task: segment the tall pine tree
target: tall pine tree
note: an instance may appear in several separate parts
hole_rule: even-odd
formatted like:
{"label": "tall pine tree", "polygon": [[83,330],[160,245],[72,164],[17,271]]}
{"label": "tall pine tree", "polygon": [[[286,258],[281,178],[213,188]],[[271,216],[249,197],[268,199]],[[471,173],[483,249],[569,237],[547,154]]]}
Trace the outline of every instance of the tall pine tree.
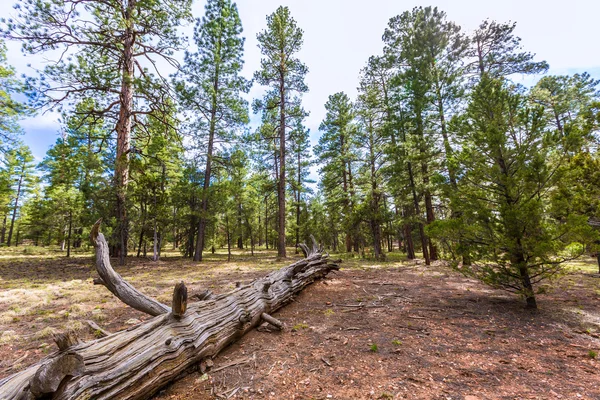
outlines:
{"label": "tall pine tree", "polygon": [[243,65],[243,56],[244,38],[241,37],[242,27],[236,4],[228,0],[209,0],[206,5],[204,18],[197,20],[194,37],[198,51],[194,53],[186,52],[184,65],[178,75],[183,79],[176,85],[183,108],[197,116],[190,128],[194,131],[193,136],[198,148],[206,149],[204,176],[200,205],[200,216],[198,224],[198,233],[195,246],[194,261],[201,261],[205,242],[205,233],[209,212],[209,193],[213,156],[217,142],[230,139],[232,131],[237,127],[248,121],[247,103],[240,95],[249,90],[249,83],[240,75]]}
{"label": "tall pine tree", "polygon": [[266,110],[270,108],[276,108],[278,112],[277,134],[279,142],[278,171],[278,255],[281,259],[286,257],[286,161],[287,150],[286,143],[290,118],[299,117],[305,113],[300,106],[299,94],[309,91],[303,79],[309,70],[296,56],[303,44],[303,32],[292,17],[288,8],[281,6],[272,14],[267,17],[267,28],[257,35],[262,57],[260,70],[254,73],[255,80],[262,85],[270,87],[265,101],[255,102],[256,108]]}

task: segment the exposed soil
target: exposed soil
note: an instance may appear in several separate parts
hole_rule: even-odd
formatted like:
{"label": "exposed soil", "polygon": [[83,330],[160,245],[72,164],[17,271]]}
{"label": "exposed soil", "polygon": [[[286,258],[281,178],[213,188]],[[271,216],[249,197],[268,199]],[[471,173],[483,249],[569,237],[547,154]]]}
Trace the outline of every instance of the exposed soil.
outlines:
{"label": "exposed soil", "polygon": [[[157,394],[154,399],[205,399],[228,398],[269,399],[567,399],[600,399],[600,378],[597,359],[593,358],[600,348],[600,294],[597,275],[579,271],[570,274],[550,293],[538,296],[539,311],[526,310],[516,297],[501,291],[492,290],[441,266],[427,267],[413,263],[374,263],[353,261],[351,266],[305,289],[295,300],[273,315],[287,325],[283,332],[253,331],[215,357],[213,369],[204,375],[194,372]],[[0,344],[0,377],[13,373],[44,356],[52,339],[38,333],[45,326],[61,329],[83,319],[93,319],[104,328],[115,331],[127,326],[128,319],[146,319],[143,315],[119,303],[104,289],[90,284],[94,273],[87,260],[79,261],[35,275],[38,269],[47,270],[54,261],[42,259],[41,263],[24,262],[19,269],[0,263],[0,332],[12,331],[15,339]],[[227,290],[237,281],[247,282],[282,264],[268,258],[261,258],[262,270],[250,267],[257,259],[223,265],[217,261],[201,269],[191,267],[187,261],[137,262],[119,272],[151,295],[168,297],[173,282],[183,278],[189,285],[192,293],[210,287],[215,291]],[[15,321],[8,320],[18,292],[19,279],[32,274],[36,276],[35,287],[24,291],[55,289],[55,293],[33,310],[15,315]],[[87,297],[77,300],[69,291],[69,287],[87,289]],[[72,309],[76,302],[78,315],[59,316],[61,311]],[[81,326],[81,335],[90,339],[92,334]],[[99,305],[103,318],[93,318]]]}
{"label": "exposed soil", "polygon": [[[598,295],[580,282],[542,297],[540,311],[526,310],[515,298],[502,292],[490,290],[482,285],[439,267],[429,268],[416,266],[386,269],[346,270],[308,288],[291,304],[275,315],[289,327],[282,333],[253,331],[221,354],[215,361],[214,369],[237,360],[248,361],[205,376],[195,373],[176,383],[158,395],[157,399],[267,398],[280,399],[525,399],[600,399],[598,361],[590,357],[590,350],[597,352],[600,345],[594,321],[583,322],[586,316],[598,317]],[[570,277],[580,280],[597,279],[578,274]],[[581,315],[567,310],[573,306]]]}

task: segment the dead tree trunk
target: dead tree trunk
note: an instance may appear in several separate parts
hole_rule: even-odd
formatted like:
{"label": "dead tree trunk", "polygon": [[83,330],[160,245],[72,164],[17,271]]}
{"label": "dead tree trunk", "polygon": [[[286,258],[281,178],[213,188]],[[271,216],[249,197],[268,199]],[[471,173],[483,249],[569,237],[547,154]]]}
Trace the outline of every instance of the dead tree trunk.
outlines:
{"label": "dead tree trunk", "polygon": [[314,281],[339,267],[328,260],[313,240],[313,248],[301,245],[305,258],[244,286],[239,287],[228,293],[209,297],[188,306],[186,285],[179,283],[175,286],[172,307],[168,307],[140,293],[120,277],[110,266],[106,241],[96,224],[92,230],[92,240],[97,250],[96,265],[102,283],[121,300],[139,310],[157,316],[132,328],[90,342],[80,343],[75,339],[66,341],[57,339],[59,350],[27,369],[0,381],[0,398],[13,400],[42,398],[63,399],[146,399],[162,387],[196,366],[203,360],[212,358],[222,349],[262,322],[277,323],[276,319],[269,319],[269,314],[286,304],[297,293]]}

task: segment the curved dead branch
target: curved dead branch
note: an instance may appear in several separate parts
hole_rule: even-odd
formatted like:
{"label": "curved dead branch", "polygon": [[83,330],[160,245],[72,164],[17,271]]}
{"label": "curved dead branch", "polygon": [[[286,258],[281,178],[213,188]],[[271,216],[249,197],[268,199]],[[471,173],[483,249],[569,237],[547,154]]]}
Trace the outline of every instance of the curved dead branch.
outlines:
{"label": "curved dead branch", "polygon": [[110,263],[108,245],[103,234],[98,231],[102,220],[101,219],[96,222],[92,228],[90,236],[92,242],[96,250],[96,267],[97,271],[100,276],[101,281],[95,280],[94,283],[102,284],[119,299],[131,307],[142,312],[155,316],[162,314],[168,313],[172,310],[167,306],[148,296],[140,292],[122,278],[112,267]]}

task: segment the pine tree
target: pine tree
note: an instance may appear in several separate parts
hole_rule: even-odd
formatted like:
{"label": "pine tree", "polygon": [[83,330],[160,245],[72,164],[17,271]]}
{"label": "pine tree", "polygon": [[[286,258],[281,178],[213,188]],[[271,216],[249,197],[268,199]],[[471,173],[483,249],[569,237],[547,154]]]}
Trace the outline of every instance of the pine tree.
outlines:
{"label": "pine tree", "polygon": [[136,149],[136,157],[132,159],[132,172],[136,178],[131,191],[133,199],[139,201],[141,214],[137,219],[142,221],[139,228],[138,254],[145,235],[152,234],[153,261],[158,261],[160,257],[162,246],[171,231],[171,193],[173,185],[179,180],[183,154],[183,147],[177,131],[178,124],[175,117],[175,108],[173,105],[170,119],[167,123],[157,120],[150,120],[147,124],[149,136],[147,140],[133,142]]}
{"label": "pine tree", "polygon": [[435,64],[435,56],[427,47],[427,43],[436,26],[443,23],[445,15],[436,8],[426,7],[418,7],[390,19],[383,37],[385,45],[384,52],[398,72],[393,82],[403,104],[398,112],[403,120],[402,139],[406,150],[403,159],[406,166],[410,191],[412,195],[414,214],[418,220],[423,256],[427,265],[433,260],[437,259],[437,248],[431,239],[426,234],[422,217],[420,200],[424,199],[426,224],[431,224],[435,219],[433,203],[433,186],[431,182],[431,176],[437,169],[439,149],[429,126],[429,116],[433,107],[430,98],[433,90],[432,71]]}
{"label": "pine tree", "polygon": [[587,73],[570,76],[543,76],[536,84],[531,92],[531,98],[534,103],[544,106],[549,121],[562,137],[572,140],[583,140],[585,137],[578,137],[585,128],[585,118],[586,112],[600,97],[599,87],[600,81],[593,78]]}
{"label": "pine tree", "polygon": [[472,45],[469,54],[475,61],[469,65],[469,70],[480,78],[486,73],[489,77],[498,78],[507,77],[514,74],[532,74],[543,73],[548,69],[548,65],[545,61],[537,62],[533,61],[535,54],[522,51],[521,39],[513,34],[516,27],[516,23],[497,23],[496,21],[484,20],[471,36]]}
{"label": "pine tree", "polygon": [[16,144],[17,136],[21,133],[21,129],[18,124],[18,120],[31,112],[26,105],[16,100],[13,95],[25,93],[25,85],[15,77],[16,72],[15,69],[6,63],[7,57],[7,50],[4,41],[0,40],[0,152],[5,152],[12,146]]}
{"label": "pine tree", "polygon": [[310,130],[306,129],[300,120],[298,120],[295,128],[290,133],[290,152],[292,156],[289,170],[294,172],[294,177],[290,180],[294,199],[295,217],[295,221],[294,225],[295,231],[295,239],[296,255],[299,251],[299,243],[303,240],[307,240],[307,234],[300,234],[305,232],[305,225],[301,221],[301,212],[303,205],[305,206],[305,195],[311,193],[311,189],[306,184],[315,182],[307,178],[310,172],[309,168],[312,164],[310,149]]}
{"label": "pine tree", "polygon": [[588,235],[586,219],[573,216],[560,221],[549,217],[550,194],[562,178],[559,166],[564,163],[569,149],[557,136],[547,130],[542,107],[528,107],[526,97],[520,94],[504,80],[490,77],[485,73],[474,91],[462,125],[462,136],[460,162],[463,175],[459,193],[463,223],[460,227],[472,251],[474,262],[472,266],[460,269],[465,273],[476,277],[491,285],[515,291],[525,297],[528,307],[536,308],[535,285],[560,271],[561,263],[570,258],[567,249],[570,241],[579,240]]}
{"label": "pine tree", "polygon": [[322,134],[314,151],[320,165],[321,180],[320,185],[327,202],[330,206],[340,208],[333,214],[341,216],[342,220],[335,222],[341,225],[346,233],[345,238],[345,247],[347,252],[351,252],[354,244],[356,250],[358,245],[357,236],[357,229],[355,222],[355,201],[354,170],[353,166],[356,162],[357,157],[356,150],[356,137],[357,131],[354,123],[355,113],[353,104],[345,93],[341,92],[329,96],[325,106],[327,113],[319,128]]}
{"label": "pine tree", "polygon": [[24,51],[30,55],[58,49],[70,54],[46,66],[43,71],[39,89],[47,107],[69,107],[87,98],[96,99],[86,111],[88,115],[112,120],[117,139],[114,175],[116,202],[116,216],[119,224],[115,237],[121,264],[124,264],[128,239],[128,222],[126,196],[129,179],[129,163],[131,151],[132,125],[143,125],[143,116],[164,120],[166,100],[169,96],[168,83],[157,66],[157,60],[165,60],[176,68],[177,64],[172,53],[181,47],[182,41],[177,32],[179,24],[190,19],[191,0],[165,0],[160,3],[136,0],[117,1],[41,0],[37,1],[19,0],[17,17],[4,22],[5,26],[1,33],[5,38],[22,41]]}
{"label": "pine tree", "polygon": [[303,32],[292,17],[288,8],[281,6],[272,14],[267,17],[267,28],[257,35],[262,57],[260,70],[255,73],[254,78],[259,84],[270,87],[265,100],[255,102],[255,109],[267,110],[276,108],[278,112],[277,134],[279,143],[277,195],[278,193],[278,257],[286,258],[286,176],[287,131],[290,126],[290,118],[299,118],[305,114],[300,105],[300,99],[293,93],[300,94],[309,90],[304,81],[308,69],[296,56],[303,44]]}
{"label": "pine tree", "polygon": [[208,216],[209,198],[208,194],[211,178],[212,161],[215,143],[231,139],[232,130],[248,121],[246,101],[240,95],[249,91],[249,83],[240,75],[243,65],[243,52],[244,40],[241,36],[242,28],[236,4],[228,0],[209,0],[205,7],[205,16],[197,21],[194,33],[194,39],[198,49],[196,53],[186,52],[184,65],[178,75],[184,79],[176,84],[181,104],[184,109],[198,116],[190,128],[195,131],[193,135],[197,149],[206,148],[206,158],[197,238],[194,257],[194,261],[201,261],[205,242],[205,233]]}
{"label": "pine tree", "polygon": [[29,148],[25,145],[21,145],[8,151],[5,156],[5,163],[8,174],[9,187],[11,188],[12,199],[11,204],[11,218],[6,245],[11,246],[14,230],[15,222],[20,208],[23,203],[24,198],[32,188],[34,181],[34,177],[33,173],[35,167],[34,158]]}

